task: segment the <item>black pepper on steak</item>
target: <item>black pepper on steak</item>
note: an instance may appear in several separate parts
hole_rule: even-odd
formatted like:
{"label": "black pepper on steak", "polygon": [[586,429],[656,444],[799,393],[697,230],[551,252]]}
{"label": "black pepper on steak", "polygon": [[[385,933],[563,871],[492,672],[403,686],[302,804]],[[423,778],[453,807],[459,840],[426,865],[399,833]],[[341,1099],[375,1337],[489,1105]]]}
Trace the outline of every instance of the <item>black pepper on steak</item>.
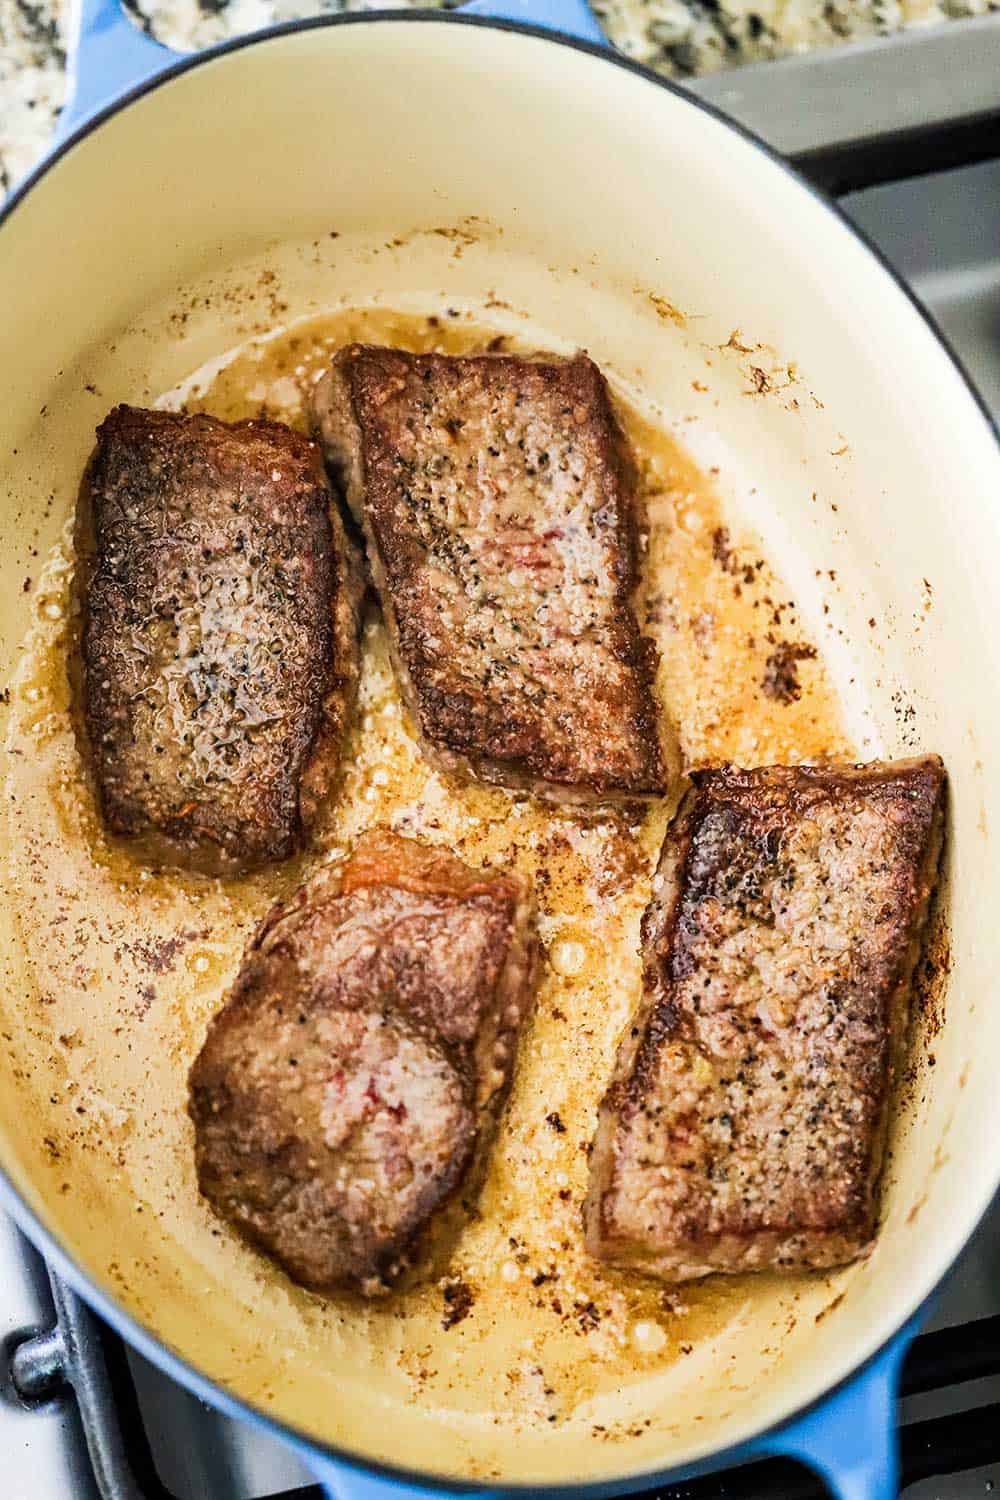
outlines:
{"label": "black pepper on steak", "polygon": [[[323,1292],[348,1285],[370,1295],[384,1292],[416,1259],[433,1220],[435,1252],[446,1252],[451,1230],[470,1213],[498,1115],[510,1084],[519,1030],[533,997],[538,951],[531,894],[519,876],[472,869],[450,854],[381,830],[362,836],[348,860],[321,868],[288,904],[274,908],[252,941],[227,1002],[214,1018],[190,1076],[189,1111],[194,1122],[199,1186],[216,1208],[303,1285]],[[471,1291],[453,1277],[444,1296],[444,1324],[456,1323],[471,1310]]]}
{"label": "black pepper on steak", "polygon": [[408,354],[392,349],[355,345],[342,350],[314,391],[314,420],[327,456],[365,530],[370,562],[392,640],[396,669],[428,755],[449,770],[567,802],[656,797],[666,791],[675,747],[661,724],[652,691],[656,651],[638,629],[633,606],[637,587],[637,505],[633,465],[601,372],[584,354],[566,360],[550,356]]}
{"label": "black pepper on steak", "polygon": [[675,1282],[717,1271],[834,1266],[865,1252],[873,1240],[890,1093],[942,839],[945,772],[937,756],[857,767],[720,768],[698,772],[665,841],[642,931],[643,987],[638,1013],[620,1048],[612,1083],[600,1108],[585,1215],[588,1247],[599,1258]]}
{"label": "black pepper on steak", "polygon": [[284,426],[261,420],[228,425],[212,417],[116,407],[101,425],[78,505],[78,584],[83,610],[81,695],[89,754],[105,821],[113,833],[141,839],[148,856],[216,873],[232,873],[292,854],[335,776],[357,684],[360,571],[335,507],[316,445]]}

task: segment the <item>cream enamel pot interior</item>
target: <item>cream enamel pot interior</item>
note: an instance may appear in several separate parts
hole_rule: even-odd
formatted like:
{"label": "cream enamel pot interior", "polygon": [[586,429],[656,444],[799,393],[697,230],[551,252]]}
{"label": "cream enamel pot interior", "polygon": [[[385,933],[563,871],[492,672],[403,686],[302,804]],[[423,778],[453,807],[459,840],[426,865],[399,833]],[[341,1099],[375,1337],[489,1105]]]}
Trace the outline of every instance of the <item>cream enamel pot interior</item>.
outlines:
{"label": "cream enamel pot interior", "polygon": [[[856,742],[872,755],[938,749],[951,774],[947,875],[951,960],[944,1024],[897,1109],[881,1239],[869,1261],[832,1278],[767,1284],[687,1357],[643,1376],[553,1426],[504,1409],[477,1410],[474,1390],[450,1407],[409,1399],[398,1378],[294,1331],[290,1298],[274,1295],[249,1308],[213,1279],[194,1251],[136,1212],[126,1180],[112,1177],[60,1196],[29,1042],[15,1000],[36,993],[33,963],[7,902],[3,940],[5,1071],[0,1107],[3,1201],[64,1276],[150,1358],[228,1413],[266,1424],[299,1449],[332,1494],[348,1497],[448,1488],[615,1493],[759,1452],[795,1453],[824,1473],[845,1500],[894,1494],[892,1407],[895,1375],[915,1319],[991,1200],[997,1185],[995,1074],[1000,1018],[991,993],[999,955],[992,831],[1000,816],[1000,735],[997,724],[1000,455],[991,426],[946,349],[894,278],[831,207],[761,145],[673,88],[600,50],[592,21],[571,10],[545,18],[577,38],[510,23],[441,15],[351,17],[279,29],[180,65],[101,111],[110,96],[165,65],[165,53],[94,0],[85,10],[76,117],[94,112],[8,205],[0,234],[2,477],[6,525],[0,635],[7,676],[29,622],[24,580],[65,523],[99,415],[116,399],[140,401],[243,340],[248,328],[341,302],[430,310],[446,299],[557,347],[586,346],[617,382],[675,414],[692,412],[692,381],[710,385],[712,419],[687,426],[694,447],[710,427],[723,495],[763,535],[835,677]],[[80,381],[92,355],[103,371],[98,401]],[[177,315],[179,287],[215,289]]]}

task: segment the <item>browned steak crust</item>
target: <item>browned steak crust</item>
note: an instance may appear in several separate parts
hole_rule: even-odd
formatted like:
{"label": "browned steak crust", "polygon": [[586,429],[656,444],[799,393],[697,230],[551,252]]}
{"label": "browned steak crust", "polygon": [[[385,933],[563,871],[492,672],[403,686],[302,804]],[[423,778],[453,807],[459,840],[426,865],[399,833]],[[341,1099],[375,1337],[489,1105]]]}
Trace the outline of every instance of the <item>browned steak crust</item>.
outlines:
{"label": "browned steak crust", "polygon": [[228,425],[212,418],[117,406],[103,422],[81,493],[78,535],[83,612],[82,677],[84,720],[103,815],[112,833],[143,838],[149,855],[225,874],[293,853],[337,766],[358,676],[359,570],[336,514],[316,444],[280,425],[258,421]]}
{"label": "browned steak crust", "polygon": [[837,768],[714,769],[700,772],[666,838],[643,929],[644,988],[639,1013],[621,1045],[615,1076],[601,1108],[585,1215],[589,1249],[604,1259],[676,1282],[713,1271],[831,1266],[853,1259],[873,1241],[893,1065],[906,1025],[910,983],[939,860],[945,780],[942,762],[930,756],[908,762]]}
{"label": "browned steak crust", "polygon": [[652,689],[653,645],[639,634],[631,601],[636,587],[634,489],[631,461],[601,373],[587,357],[446,356],[355,345],[341,351],[314,394],[314,416],[328,459],[343,480],[350,505],[365,528],[374,578],[392,638],[398,675],[428,753],[448,769],[567,801],[657,796],[665,791],[665,772]]}
{"label": "browned steak crust", "polygon": [[533,902],[520,878],[471,869],[448,853],[381,831],[363,836],[349,860],[321,869],[286,906],[273,909],[253,940],[227,1003],[214,1019],[190,1077],[189,1111],[194,1122],[200,1189],[250,1240],[271,1254],[295,1280],[317,1291],[352,1285],[371,1295],[385,1289],[411,1262],[428,1221],[462,1186],[472,1192],[513,1070],[518,1031],[533,994],[537,957]]}

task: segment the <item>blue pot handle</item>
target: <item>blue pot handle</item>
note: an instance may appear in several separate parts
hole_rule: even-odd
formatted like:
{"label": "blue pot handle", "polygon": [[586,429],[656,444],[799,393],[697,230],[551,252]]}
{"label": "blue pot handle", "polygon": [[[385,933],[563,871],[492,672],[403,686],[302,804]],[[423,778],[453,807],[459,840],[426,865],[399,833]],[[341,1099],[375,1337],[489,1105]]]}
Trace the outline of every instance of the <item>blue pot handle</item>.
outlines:
{"label": "blue pot handle", "polygon": [[[306,1460],[328,1500],[442,1500],[442,1491],[403,1484],[396,1480],[365,1475],[328,1461],[319,1462],[307,1454]],[[449,1500],[487,1500],[484,1491],[453,1492]]]}
{"label": "blue pot handle", "polygon": [[796,1458],[823,1478],[835,1500],[897,1500],[899,1492],[899,1471],[896,1411],[902,1362],[925,1312],[910,1321],[862,1371],[805,1416],[753,1444],[755,1454]]}
{"label": "blue pot handle", "polygon": [[476,15],[497,20],[509,20],[531,24],[559,32],[589,43],[607,46],[607,40],[586,0],[472,0],[460,7],[465,14]]}
{"label": "blue pot handle", "polygon": [[[126,17],[119,0],[81,0],[79,30],[69,58],[69,97],[57,127],[56,142],[63,140],[85,121],[141,84],[147,83],[185,54],[173,51],[141,31]],[[522,21],[561,32],[592,43],[606,44],[602,31],[585,0],[474,0],[463,7],[466,13],[492,19]]]}
{"label": "blue pot handle", "polygon": [[175,53],[138,29],[126,16],[118,0],[81,0],[78,32],[68,60],[69,97],[60,117],[56,132],[56,143],[61,142],[86,120],[164,70],[185,54]]}

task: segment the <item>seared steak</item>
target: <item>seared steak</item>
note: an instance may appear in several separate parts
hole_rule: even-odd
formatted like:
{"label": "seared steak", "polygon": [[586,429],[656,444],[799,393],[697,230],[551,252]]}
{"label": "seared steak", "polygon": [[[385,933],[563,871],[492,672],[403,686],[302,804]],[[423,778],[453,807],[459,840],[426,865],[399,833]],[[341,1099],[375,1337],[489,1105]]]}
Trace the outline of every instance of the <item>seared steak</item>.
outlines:
{"label": "seared steak", "polygon": [[589,1249],[603,1259],[677,1282],[713,1271],[833,1266],[856,1258],[873,1240],[894,1061],[906,1027],[909,988],[939,858],[945,778],[938,758],[839,768],[714,769],[700,772],[666,838],[643,928],[644,988],[639,1012],[621,1045],[615,1076],[600,1112],[585,1216]]}
{"label": "seared steak", "polygon": [[203,1192],[249,1239],[275,1257],[295,1280],[318,1291],[351,1284],[369,1295],[383,1291],[412,1263],[422,1229],[463,1184],[472,1193],[511,1077],[518,1033],[533,993],[537,952],[532,901],[520,878],[471,869],[452,855],[382,831],[363,836],[347,861],[322,868],[287,905],[269,913],[248,951],[229,999],[214,1019],[190,1077],[190,1112],[195,1125],[198,1179]]}
{"label": "seared steak", "polygon": [[153,857],[226,874],[292,854],[337,768],[358,675],[359,572],[334,505],[315,444],[281,425],[258,421],[228,425],[214,419],[119,406],[104,420],[81,493],[78,534],[84,624],[82,637],[84,718],[103,816],[113,834],[141,836]]}
{"label": "seared steak", "polygon": [[658,796],[666,789],[653,692],[654,648],[638,631],[631,603],[636,584],[634,490],[630,459],[601,373],[587,357],[446,356],[355,345],[341,351],[314,393],[314,417],[325,451],[367,536],[371,566],[392,640],[398,675],[427,752],[447,769],[566,801]]}

